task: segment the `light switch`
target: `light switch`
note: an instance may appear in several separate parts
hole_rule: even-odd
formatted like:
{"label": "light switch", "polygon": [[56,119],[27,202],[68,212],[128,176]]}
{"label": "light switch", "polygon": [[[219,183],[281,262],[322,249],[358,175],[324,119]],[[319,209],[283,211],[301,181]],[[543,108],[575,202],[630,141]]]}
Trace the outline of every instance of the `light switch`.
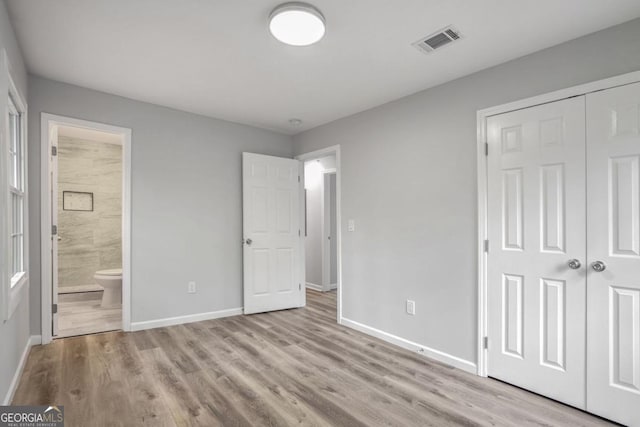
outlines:
{"label": "light switch", "polygon": [[355,230],[355,220],[351,219],[349,219],[348,222],[348,231],[350,232],[354,232]]}
{"label": "light switch", "polygon": [[406,310],[407,314],[414,315],[415,315],[415,301],[411,300],[407,300],[406,303]]}

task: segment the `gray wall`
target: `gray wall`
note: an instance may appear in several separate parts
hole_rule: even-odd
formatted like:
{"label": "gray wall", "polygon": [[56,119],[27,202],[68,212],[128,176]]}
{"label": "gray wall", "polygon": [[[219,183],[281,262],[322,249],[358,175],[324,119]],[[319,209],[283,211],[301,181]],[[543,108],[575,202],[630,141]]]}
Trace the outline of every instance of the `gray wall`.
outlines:
{"label": "gray wall", "polygon": [[[122,145],[100,142],[58,136],[58,235],[60,239],[58,243],[58,284],[61,291],[64,287],[95,285],[94,275],[98,270],[122,268]],[[65,191],[91,193],[93,201],[92,211],[65,209],[63,197]]]}
{"label": "gray wall", "polygon": [[[343,313],[345,317],[446,353],[474,362],[476,357],[476,214],[476,110],[640,69],[640,20],[634,20],[413,95],[379,107],[311,130],[294,137],[296,155],[336,144],[341,144],[343,259]],[[416,316],[405,315],[405,299],[416,300]],[[347,219],[356,219],[356,232],[348,233],[346,227]]]}
{"label": "gray wall", "polygon": [[[18,366],[20,358],[29,338],[29,307],[28,292],[24,292],[23,297],[11,318],[4,322],[0,318],[0,404],[4,400],[10,384]],[[0,1],[0,50],[5,49],[9,60],[10,72],[20,93],[27,99],[27,77],[23,61],[9,20],[4,1]],[[0,108],[2,120],[0,124],[0,131],[4,136],[5,128],[5,109],[4,105]],[[0,74],[0,88],[7,88],[6,76]],[[5,285],[4,281],[0,280],[0,285]],[[4,104],[6,98],[1,98]]]}
{"label": "gray wall", "polygon": [[[132,321],[136,322],[242,307],[241,186],[241,152],[246,151],[288,157],[292,155],[291,137],[276,133],[161,107],[37,77],[29,77],[30,98],[29,149],[31,194],[30,203],[32,285],[31,289],[32,331],[39,334],[40,328],[40,134],[40,114],[44,112],[132,128]],[[197,281],[197,294],[187,294],[188,281]]]}

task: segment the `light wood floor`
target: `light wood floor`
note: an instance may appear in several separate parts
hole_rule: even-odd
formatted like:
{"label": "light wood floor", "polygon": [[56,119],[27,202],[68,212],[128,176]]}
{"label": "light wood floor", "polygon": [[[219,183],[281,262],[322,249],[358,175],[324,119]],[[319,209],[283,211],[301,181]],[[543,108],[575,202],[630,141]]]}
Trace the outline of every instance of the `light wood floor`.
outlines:
{"label": "light wood floor", "polygon": [[536,425],[554,426],[607,425],[605,421],[558,403],[490,379],[481,378],[439,363],[336,324],[335,293],[323,294],[309,291],[307,308],[208,321],[131,333],[116,332],[57,340],[46,346],[32,348],[13,404],[57,404],[65,406],[66,426],[174,426],[178,425],[225,426],[270,425],[396,426],[499,425],[519,426]]}
{"label": "light wood floor", "polygon": [[58,299],[58,338],[89,334],[101,332],[118,330],[122,328],[122,311],[121,307],[111,308],[102,308],[101,303],[103,292],[91,292],[59,294]]}

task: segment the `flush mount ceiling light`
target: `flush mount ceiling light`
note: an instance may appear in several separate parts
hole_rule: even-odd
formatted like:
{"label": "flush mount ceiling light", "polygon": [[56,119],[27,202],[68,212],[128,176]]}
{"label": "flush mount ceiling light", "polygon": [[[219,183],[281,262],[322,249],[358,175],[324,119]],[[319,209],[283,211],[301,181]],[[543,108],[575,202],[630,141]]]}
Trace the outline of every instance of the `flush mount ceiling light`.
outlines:
{"label": "flush mount ceiling light", "polygon": [[282,4],[274,9],[270,16],[269,23],[269,28],[272,35],[278,40],[286,44],[294,46],[307,46],[315,43],[322,39],[325,33],[325,19],[319,10],[309,4],[297,2],[291,2]]}

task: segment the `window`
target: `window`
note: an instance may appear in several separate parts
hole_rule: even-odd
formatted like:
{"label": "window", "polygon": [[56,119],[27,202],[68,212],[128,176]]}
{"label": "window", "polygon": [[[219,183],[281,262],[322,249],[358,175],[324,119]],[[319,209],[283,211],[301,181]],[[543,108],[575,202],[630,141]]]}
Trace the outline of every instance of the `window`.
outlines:
{"label": "window", "polygon": [[10,93],[8,97],[7,120],[7,137],[9,156],[9,177],[8,181],[9,187],[9,272],[11,289],[17,285],[25,275],[25,235],[24,231],[25,201],[25,181],[24,177],[25,163],[24,148],[25,142],[23,132],[23,115],[18,109],[16,100]]}
{"label": "window", "polygon": [[26,138],[27,106],[9,73],[10,69],[6,52],[0,48],[0,87],[4,88],[4,97],[0,97],[0,269],[0,322],[8,320],[13,314],[27,293],[29,280],[28,275],[29,264],[28,255],[28,244],[27,151]]}

